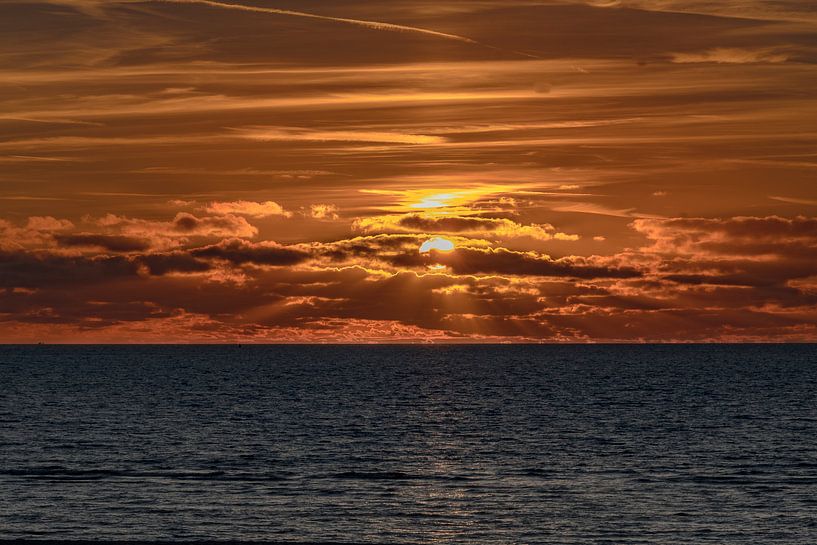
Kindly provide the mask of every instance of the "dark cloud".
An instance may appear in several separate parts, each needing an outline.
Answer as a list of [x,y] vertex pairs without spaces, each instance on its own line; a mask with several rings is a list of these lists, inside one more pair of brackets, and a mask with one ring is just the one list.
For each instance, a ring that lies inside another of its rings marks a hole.
[[144,251],[150,248],[150,244],[149,240],[133,237],[111,235],[93,234],[59,234],[53,236],[59,246],[66,247],[96,248],[113,252],[133,252]]
[[208,271],[212,268],[208,263],[198,260],[193,256],[185,252],[177,251],[177,252],[142,255],[136,258],[137,262],[147,267],[151,275],[160,276],[171,273],[199,273]]
[[493,274],[593,279],[598,278],[635,278],[642,275],[639,271],[631,267],[616,267],[595,265],[583,258],[579,257],[556,259],[528,252],[518,252],[501,248],[491,249],[469,248],[459,248],[451,252],[433,251],[427,254],[403,254],[392,257],[389,261],[398,266],[420,266],[434,264],[441,264],[447,266],[456,274]]
[[67,287],[96,286],[126,279],[138,280],[144,272],[156,276],[177,272],[183,273],[204,272],[210,269],[209,265],[184,252],[144,254],[125,256],[73,256],[42,252],[19,252],[0,252],[0,288],[63,289]]
[[279,266],[293,265],[304,262],[310,258],[310,254],[302,250],[282,246],[272,242],[251,243],[247,241],[238,239],[225,240],[218,244],[191,250],[192,255],[200,258],[224,260],[236,265],[249,264]]
[[397,225],[415,230],[430,232],[452,232],[490,230],[494,229],[503,223],[499,220],[486,218],[468,217],[442,217],[424,216],[417,214],[411,214],[403,217],[397,221]]
[[681,284],[698,285],[728,285],[758,287],[783,286],[789,281],[817,276],[817,219],[803,217],[787,218],[771,217],[741,217],[721,219],[693,218],[675,218],[663,220],[636,220],[632,226],[651,240],[652,245],[641,249],[644,255],[654,254],[658,264],[655,270],[665,279]]
[[405,232],[428,233],[457,233],[475,236],[491,236],[502,239],[524,237],[540,240],[558,239],[563,240],[578,240],[579,236],[556,232],[554,226],[547,224],[536,224],[524,225],[504,217],[490,217],[484,213],[477,215],[454,215],[442,212],[435,214],[412,214],[380,216],[359,219],[355,222],[354,227],[367,233],[398,233]]
[[757,256],[772,254],[802,256],[806,252],[817,252],[817,218],[802,217],[786,218],[775,216],[767,217],[738,217],[722,219],[704,218],[675,218],[662,220],[640,219],[633,223],[634,228],[654,240],[658,248],[667,247],[676,251],[687,252],[705,252]]
[[0,252],[0,287],[9,288],[67,288],[104,283],[123,277],[132,277],[138,274],[139,264],[123,256],[101,256],[91,257],[58,255],[46,253],[30,253],[22,252]]

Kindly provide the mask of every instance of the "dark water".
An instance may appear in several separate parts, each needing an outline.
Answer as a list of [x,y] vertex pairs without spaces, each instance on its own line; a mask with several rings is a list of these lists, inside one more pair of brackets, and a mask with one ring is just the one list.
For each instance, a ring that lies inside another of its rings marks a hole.
[[414,543],[620,543],[817,544],[817,346],[201,347],[6,347],[0,347],[0,530],[1,537],[140,539],[224,539]]

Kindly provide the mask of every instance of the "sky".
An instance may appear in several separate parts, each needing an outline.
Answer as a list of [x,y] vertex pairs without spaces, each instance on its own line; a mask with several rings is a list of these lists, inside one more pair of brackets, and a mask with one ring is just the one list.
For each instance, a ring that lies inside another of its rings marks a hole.
[[0,342],[128,343],[499,342],[817,342],[817,2],[794,0],[1,0],[0,22]]

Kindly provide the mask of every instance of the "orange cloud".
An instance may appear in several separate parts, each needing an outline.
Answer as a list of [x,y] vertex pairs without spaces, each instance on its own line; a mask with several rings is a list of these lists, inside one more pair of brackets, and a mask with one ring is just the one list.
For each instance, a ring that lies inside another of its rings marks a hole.
[[334,220],[339,219],[339,209],[336,205],[328,204],[312,204],[309,208],[309,216],[315,219],[324,220]]
[[275,216],[291,217],[291,213],[286,211],[281,205],[273,201],[259,202],[240,200],[241,201],[223,202],[211,202],[202,209],[208,213],[218,215],[243,215],[260,218]]
[[48,246],[54,235],[74,228],[73,222],[63,219],[58,219],[51,216],[32,216],[27,219],[25,224],[21,226],[16,225],[9,221],[0,219],[0,249],[17,249]]
[[198,217],[186,212],[179,212],[172,220],[168,222],[139,219],[109,214],[97,219],[89,218],[90,222],[106,230],[113,231],[130,236],[143,237],[177,238],[196,237],[255,237],[258,233],[257,228],[247,222],[245,218],[230,214],[208,217]]
[[533,239],[545,241],[554,239],[558,240],[573,241],[578,240],[579,236],[559,232],[551,225],[545,224],[523,225],[505,218],[495,218],[476,216],[461,216],[418,214],[377,216],[357,219],[353,224],[353,228],[365,233],[393,233],[397,232],[418,233],[455,233],[474,236],[484,236],[489,235],[499,238],[529,237]]
[[715,63],[736,64],[759,63],[780,63],[785,62],[789,59],[789,55],[770,49],[718,48],[698,53],[677,53],[672,55],[673,62],[678,63],[706,63],[710,62]]
[[447,140],[443,137],[415,134],[404,134],[393,132],[355,131],[320,131],[304,129],[269,127],[254,127],[250,128],[236,129],[236,133],[243,138],[261,141],[303,141],[326,142],[336,141],[341,142],[359,142],[405,144],[416,144],[414,145],[443,143]]

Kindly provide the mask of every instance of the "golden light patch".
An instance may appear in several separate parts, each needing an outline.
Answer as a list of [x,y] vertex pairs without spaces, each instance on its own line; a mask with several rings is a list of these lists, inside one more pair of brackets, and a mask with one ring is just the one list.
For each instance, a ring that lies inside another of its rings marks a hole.
[[395,204],[384,207],[385,210],[402,213],[423,211],[428,214],[450,213],[467,213],[473,211],[474,205],[486,199],[502,196],[519,191],[519,187],[506,184],[484,184],[465,188],[445,187],[423,188],[399,190],[362,189],[362,193],[390,196],[397,199]]
[[424,197],[418,202],[413,203],[409,205],[410,208],[421,209],[431,209],[442,208],[450,206],[452,201],[458,198],[457,193],[437,193]]

